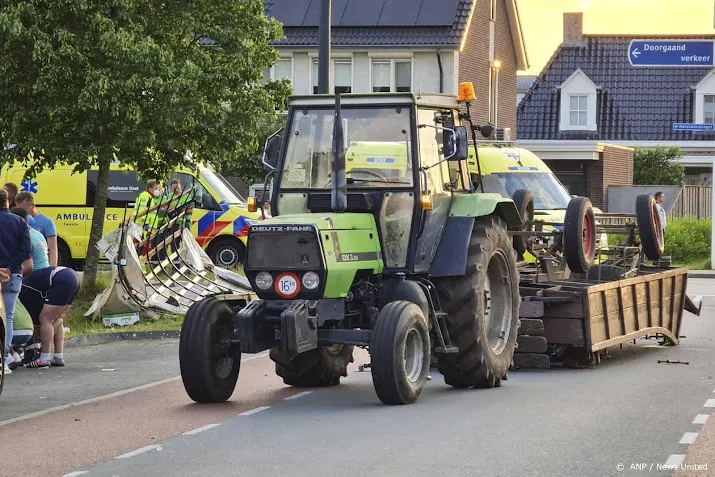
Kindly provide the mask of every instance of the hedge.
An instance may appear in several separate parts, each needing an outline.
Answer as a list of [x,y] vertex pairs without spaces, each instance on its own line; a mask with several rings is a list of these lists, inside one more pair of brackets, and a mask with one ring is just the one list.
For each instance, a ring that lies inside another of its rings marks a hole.
[[668,221],[665,232],[665,249],[664,254],[671,257],[672,262],[676,264],[683,264],[698,260],[703,260],[709,258],[711,253],[711,241],[712,219],[699,219],[692,217],[673,219]]
[[[696,261],[710,259],[711,241],[712,219],[705,219],[701,220],[692,217],[672,219],[668,221],[665,233],[665,248],[664,255],[670,256],[673,264],[687,264]],[[617,234],[609,234],[608,239],[609,245],[620,245],[624,235]]]

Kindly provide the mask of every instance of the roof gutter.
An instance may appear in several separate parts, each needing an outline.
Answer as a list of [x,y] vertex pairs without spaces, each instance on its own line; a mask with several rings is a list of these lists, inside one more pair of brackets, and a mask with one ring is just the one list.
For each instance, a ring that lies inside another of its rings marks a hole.
[[444,93],[444,76],[442,60],[441,53],[439,49],[436,52],[437,62],[439,70],[439,93]]

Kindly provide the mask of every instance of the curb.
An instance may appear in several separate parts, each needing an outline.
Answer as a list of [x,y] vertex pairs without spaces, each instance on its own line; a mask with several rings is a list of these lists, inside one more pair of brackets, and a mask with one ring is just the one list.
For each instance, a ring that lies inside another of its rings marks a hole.
[[689,272],[687,276],[690,278],[711,279],[715,279],[715,273],[707,273],[699,272],[701,273],[695,272]]
[[68,348],[72,348],[89,346],[121,341],[156,340],[169,339],[178,339],[180,336],[180,330],[174,330],[170,331],[156,331],[116,333],[101,333],[75,336],[65,341],[64,347]]

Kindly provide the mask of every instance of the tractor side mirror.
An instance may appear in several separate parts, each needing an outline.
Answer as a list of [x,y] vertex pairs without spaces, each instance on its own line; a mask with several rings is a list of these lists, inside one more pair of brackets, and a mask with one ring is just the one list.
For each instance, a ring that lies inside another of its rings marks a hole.
[[262,161],[266,169],[271,170],[275,170],[277,166],[278,162],[280,146],[281,142],[281,137],[276,133],[268,138],[265,144],[264,151],[263,159]]
[[445,152],[445,159],[452,161],[460,161],[468,159],[468,141],[467,128],[464,126],[458,126],[453,129],[445,129],[443,148]]

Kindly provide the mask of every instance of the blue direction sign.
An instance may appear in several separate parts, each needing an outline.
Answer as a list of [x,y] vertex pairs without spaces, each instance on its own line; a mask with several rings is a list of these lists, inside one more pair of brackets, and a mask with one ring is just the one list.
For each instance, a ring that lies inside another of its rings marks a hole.
[[705,130],[710,131],[715,130],[715,125],[711,124],[682,123],[673,123],[673,130],[678,131],[701,131]]
[[658,40],[638,39],[631,41],[628,50],[629,61],[632,66],[638,66],[685,67],[710,67],[715,66],[714,58],[715,54],[715,40]]

